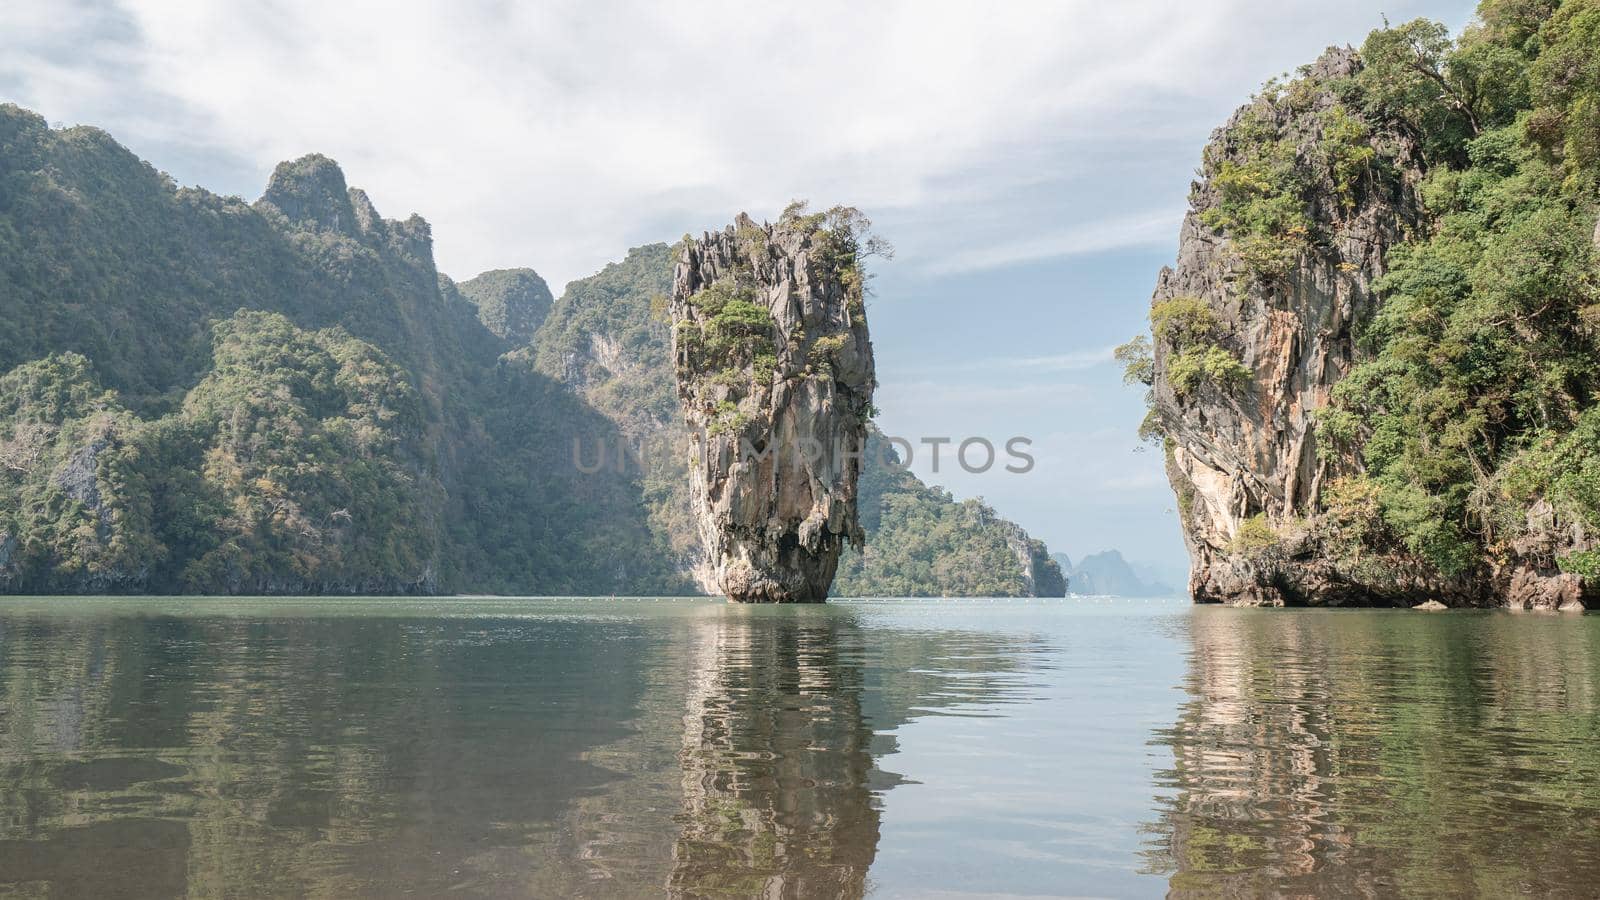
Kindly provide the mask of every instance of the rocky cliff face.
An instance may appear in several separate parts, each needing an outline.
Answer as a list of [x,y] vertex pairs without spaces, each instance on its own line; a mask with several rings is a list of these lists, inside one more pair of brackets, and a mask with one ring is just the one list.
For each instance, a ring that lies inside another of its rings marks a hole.
[[[1358,141],[1398,163],[1391,168],[1370,168],[1345,192],[1322,151],[1337,99],[1319,85],[1354,73],[1358,64],[1352,51],[1330,51],[1311,71],[1308,95],[1296,103],[1285,97],[1263,97],[1238,111],[1206,150],[1204,179],[1193,186],[1175,267],[1162,270],[1153,299],[1155,407],[1167,440],[1167,470],[1176,494],[1192,565],[1190,589],[1196,600],[1279,605],[1336,589],[1333,583],[1298,562],[1281,567],[1243,551],[1250,527],[1296,520],[1314,510],[1322,485],[1345,461],[1318,448],[1312,413],[1327,404],[1330,387],[1350,370],[1356,351],[1353,331],[1377,303],[1372,282],[1383,273],[1385,253],[1412,233],[1420,220],[1413,149],[1394,136],[1369,134]],[[1306,225],[1316,229],[1275,259],[1263,244],[1277,235],[1248,235],[1246,224],[1221,218],[1227,199],[1223,173],[1291,168],[1298,183],[1282,186],[1289,200],[1309,208]],[[1214,351],[1229,355],[1243,369],[1205,362]],[[1265,141],[1281,159],[1259,160]]]
[[1347,475],[1365,478],[1362,447],[1319,437],[1318,424],[1338,383],[1369,355],[1359,338],[1385,300],[1377,286],[1389,267],[1391,249],[1428,235],[1433,225],[1419,196],[1425,169],[1418,146],[1407,131],[1364,116],[1352,98],[1361,63],[1355,51],[1334,49],[1305,71],[1303,79],[1267,93],[1237,112],[1206,149],[1202,179],[1193,188],[1175,266],[1160,273],[1152,305],[1154,428],[1165,437],[1166,463],[1191,558],[1190,592],[1196,601],[1252,605],[1410,605],[1435,598],[1453,606],[1573,607],[1583,600],[1583,579],[1558,571],[1553,559],[1584,541],[1542,502],[1526,508],[1526,539],[1502,555],[1448,576],[1398,539],[1353,541],[1327,517],[1329,487]]
[[856,492],[875,382],[872,350],[863,307],[859,216],[843,209],[812,216],[792,208],[776,225],[759,225],[742,214],[729,229],[684,242],[678,254],[669,308],[679,403],[691,434],[691,500],[707,557],[696,577],[708,591],[746,602],[813,602],[825,599],[846,542],[860,546],[863,531],[857,521]]
[[1044,542],[1030,537],[1020,526],[1007,522],[1006,527],[1008,547],[1016,559],[1024,584],[1024,596],[1055,598],[1065,597],[1068,590],[1068,579],[1059,566],[1051,557]]

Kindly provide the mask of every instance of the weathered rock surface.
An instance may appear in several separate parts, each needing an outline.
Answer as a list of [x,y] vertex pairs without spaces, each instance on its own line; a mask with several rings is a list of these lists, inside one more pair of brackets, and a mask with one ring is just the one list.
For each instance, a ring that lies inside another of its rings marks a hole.
[[862,531],[857,520],[857,486],[875,382],[872,350],[862,300],[862,279],[853,236],[812,216],[787,215],[776,225],[758,225],[742,213],[732,227],[684,243],[678,255],[669,307],[679,403],[690,431],[692,506],[707,556],[695,576],[706,590],[746,602],[812,602],[825,600],[846,541],[860,546]]
[[1008,544],[1019,563],[1026,586],[1025,596],[1048,598],[1060,598],[1066,596],[1068,589],[1068,579],[1057,563],[1052,559],[1044,542],[1030,537],[1026,531],[1014,523],[1006,523],[1009,527]]
[[[1327,403],[1330,387],[1351,368],[1356,352],[1353,330],[1378,302],[1371,284],[1384,272],[1384,254],[1416,227],[1421,215],[1413,184],[1414,167],[1396,167],[1397,178],[1370,172],[1353,208],[1336,202],[1330,173],[1313,161],[1324,127],[1321,112],[1337,101],[1325,94],[1304,110],[1265,97],[1240,110],[1214,137],[1208,156],[1216,167],[1239,158],[1246,149],[1230,139],[1247,116],[1265,121],[1296,146],[1297,162],[1316,176],[1312,217],[1326,228],[1325,240],[1311,244],[1284,277],[1262,282],[1251,279],[1228,234],[1202,223],[1204,213],[1221,203],[1221,192],[1211,177],[1193,186],[1175,267],[1160,272],[1154,303],[1185,297],[1202,299],[1221,324],[1222,344],[1250,370],[1250,384],[1234,391],[1207,384],[1188,397],[1180,397],[1167,372],[1174,348],[1156,340],[1154,399],[1168,440],[1167,471],[1178,497],[1183,530],[1192,560],[1190,591],[1197,601],[1264,605],[1309,602],[1311,594],[1328,603],[1351,602],[1364,592],[1353,584],[1347,597],[1335,572],[1317,570],[1302,553],[1289,553],[1289,558],[1232,552],[1245,520],[1259,515],[1274,523],[1292,520],[1314,508],[1322,482],[1344,462],[1318,450],[1311,413]],[[1352,51],[1330,51],[1311,72],[1314,79],[1351,75],[1358,66]],[[1411,149],[1398,142],[1385,149],[1401,163],[1408,162]]]
[[[1190,591],[1195,601],[1251,605],[1405,605],[1436,599],[1452,606],[1504,606],[1550,609],[1583,601],[1582,579],[1554,569],[1552,546],[1522,548],[1515,557],[1458,577],[1446,577],[1401,551],[1352,558],[1333,551],[1318,525],[1323,489],[1337,476],[1359,470],[1353,453],[1318,446],[1313,413],[1328,404],[1331,389],[1358,361],[1355,333],[1382,301],[1373,286],[1384,273],[1386,253],[1428,227],[1416,187],[1422,175],[1418,151],[1408,138],[1364,122],[1365,140],[1384,164],[1366,167],[1357,181],[1341,185],[1324,148],[1330,108],[1340,103],[1332,89],[1257,98],[1212,137],[1205,178],[1193,186],[1176,265],[1160,273],[1153,303],[1197,297],[1218,324],[1217,344],[1249,372],[1244,385],[1202,384],[1184,394],[1170,371],[1179,348],[1157,336],[1153,396],[1191,563]],[[1224,201],[1218,175],[1228,164],[1239,165],[1264,127],[1293,148],[1295,169],[1306,185],[1302,198],[1314,231],[1284,273],[1252,278],[1239,235],[1207,224],[1205,215]],[[1313,87],[1356,74],[1360,65],[1354,51],[1332,49],[1306,73]],[[1566,548],[1586,545],[1585,536],[1557,526],[1537,507],[1529,510],[1531,540]]]

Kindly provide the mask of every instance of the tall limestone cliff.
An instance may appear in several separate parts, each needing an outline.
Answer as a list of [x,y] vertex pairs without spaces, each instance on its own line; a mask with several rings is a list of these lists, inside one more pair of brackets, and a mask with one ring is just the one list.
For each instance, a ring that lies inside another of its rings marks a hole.
[[759,225],[742,213],[731,228],[683,243],[677,259],[670,308],[679,403],[691,433],[691,499],[707,557],[697,577],[706,589],[743,602],[817,602],[826,598],[845,544],[862,545],[863,533],[857,519],[857,488],[875,384],[872,348],[865,318],[861,257],[872,248],[865,219],[849,208],[809,216],[796,204],[774,225]]
[[[1155,410],[1166,438],[1168,475],[1175,489],[1192,565],[1191,591],[1196,599],[1276,604],[1321,587],[1300,562],[1282,567],[1239,549],[1254,528],[1298,519],[1314,507],[1323,483],[1342,466],[1338,455],[1324,452],[1316,439],[1313,412],[1327,404],[1330,387],[1350,370],[1356,353],[1354,330],[1377,303],[1372,282],[1383,273],[1385,252],[1415,232],[1420,217],[1413,149],[1399,136],[1373,132],[1323,85],[1353,75],[1358,65],[1354,52],[1336,49],[1319,60],[1293,95],[1263,96],[1237,112],[1205,151],[1204,180],[1194,185],[1181,233],[1177,265],[1161,272],[1152,305]],[[1257,191],[1250,179],[1279,179],[1275,199],[1292,208],[1286,222],[1248,220]],[[1381,150],[1399,165],[1363,168],[1354,174],[1336,171],[1343,156],[1373,156]]]
[[1582,609],[1600,575],[1593,537],[1600,520],[1595,318],[1600,311],[1600,269],[1590,236],[1599,194],[1590,108],[1600,92],[1594,32],[1600,9],[1590,0],[1560,4],[1484,4],[1480,21],[1453,42],[1442,27],[1421,21],[1374,32],[1361,51],[1334,48],[1288,84],[1272,84],[1212,137],[1181,233],[1177,265],[1162,272],[1153,298],[1149,354],[1141,340],[1122,351],[1131,377],[1151,385],[1147,435],[1161,439],[1192,563],[1190,590],[1196,601],[1257,605],[1410,605],[1433,599],[1455,606]]

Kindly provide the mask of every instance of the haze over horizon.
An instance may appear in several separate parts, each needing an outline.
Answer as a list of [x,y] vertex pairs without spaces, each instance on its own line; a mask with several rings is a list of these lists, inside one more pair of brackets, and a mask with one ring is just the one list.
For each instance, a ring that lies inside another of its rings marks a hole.
[[1187,4],[1181,14],[1079,2],[1014,4],[994,11],[960,4],[895,3],[868,11],[833,1],[790,10],[726,3],[660,11],[573,2],[532,10],[494,2],[326,5],[303,0],[224,10],[146,0],[72,0],[54,7],[0,8],[0,101],[17,102],[59,124],[95,124],[182,183],[257,198],[276,162],[314,151],[333,156],[387,217],[417,212],[431,222],[441,269],[460,280],[487,268],[534,267],[557,289],[640,245],[723,225],[739,210],[770,219],[793,197],[862,207],[900,250],[896,261],[880,264],[871,314],[885,431],[906,437],[1031,437],[1038,465],[1029,475],[969,474],[919,453],[914,470],[962,496],[979,496],[1070,557],[1117,547],[1131,560],[1176,566],[1184,557],[1158,453],[1137,451],[1140,391],[1123,386],[1110,349],[1140,330],[1158,269],[1171,261],[1189,184],[1205,139],[1261,81],[1315,59],[1331,36],[1354,45],[1382,22],[1430,16],[1458,28],[1471,14],[1470,2],[1271,3],[1257,0]]

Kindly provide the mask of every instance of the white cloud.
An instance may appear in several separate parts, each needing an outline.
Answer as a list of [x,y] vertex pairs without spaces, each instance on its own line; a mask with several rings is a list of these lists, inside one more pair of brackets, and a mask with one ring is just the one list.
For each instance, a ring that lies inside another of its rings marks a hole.
[[1174,243],[1184,213],[1183,209],[1167,209],[1069,226],[1019,240],[952,253],[928,264],[924,269],[928,274],[941,275],[979,271],[1048,259],[1096,254],[1126,248]]
[[[261,180],[275,161],[315,150],[333,155],[389,216],[419,211],[434,223],[441,263],[458,276],[491,266],[534,264],[559,284],[618,256],[627,245],[724,223],[739,209],[771,213],[795,196],[855,203],[900,224],[905,255],[950,272],[1157,239],[1167,213],[1062,229],[1059,209],[1040,238],[1008,242],[993,218],[997,199],[1016,207],[1017,183],[1057,182],[1094,174],[1086,149],[1115,135],[1144,134],[1196,116],[1193,100],[1244,73],[1259,82],[1263,61],[1228,51],[1285,6],[1265,0],[1223,0],[1186,4],[1029,0],[1003,4],[910,0],[873,4],[818,0],[794,8],[729,0],[663,5],[564,0],[522,5],[495,0],[331,3],[309,0],[216,4],[193,0],[108,0],[104,3],[11,0],[0,14],[0,81],[53,120],[87,121],[168,146],[207,142],[218,155],[247,161]],[[1304,3],[1296,33],[1360,37],[1324,24],[1351,16]],[[1027,229],[1041,223],[1038,209],[1021,214]],[[1354,17],[1375,23],[1375,7]]]
[[[977,373],[984,373],[1004,379],[1027,375],[1032,376],[1081,371],[1112,363],[1115,344],[1101,347],[1089,348],[1042,356],[1003,356],[954,361],[932,366],[902,367],[896,371],[902,376],[930,376],[935,378],[954,375],[961,376]],[[929,386],[934,382],[923,382]]]

